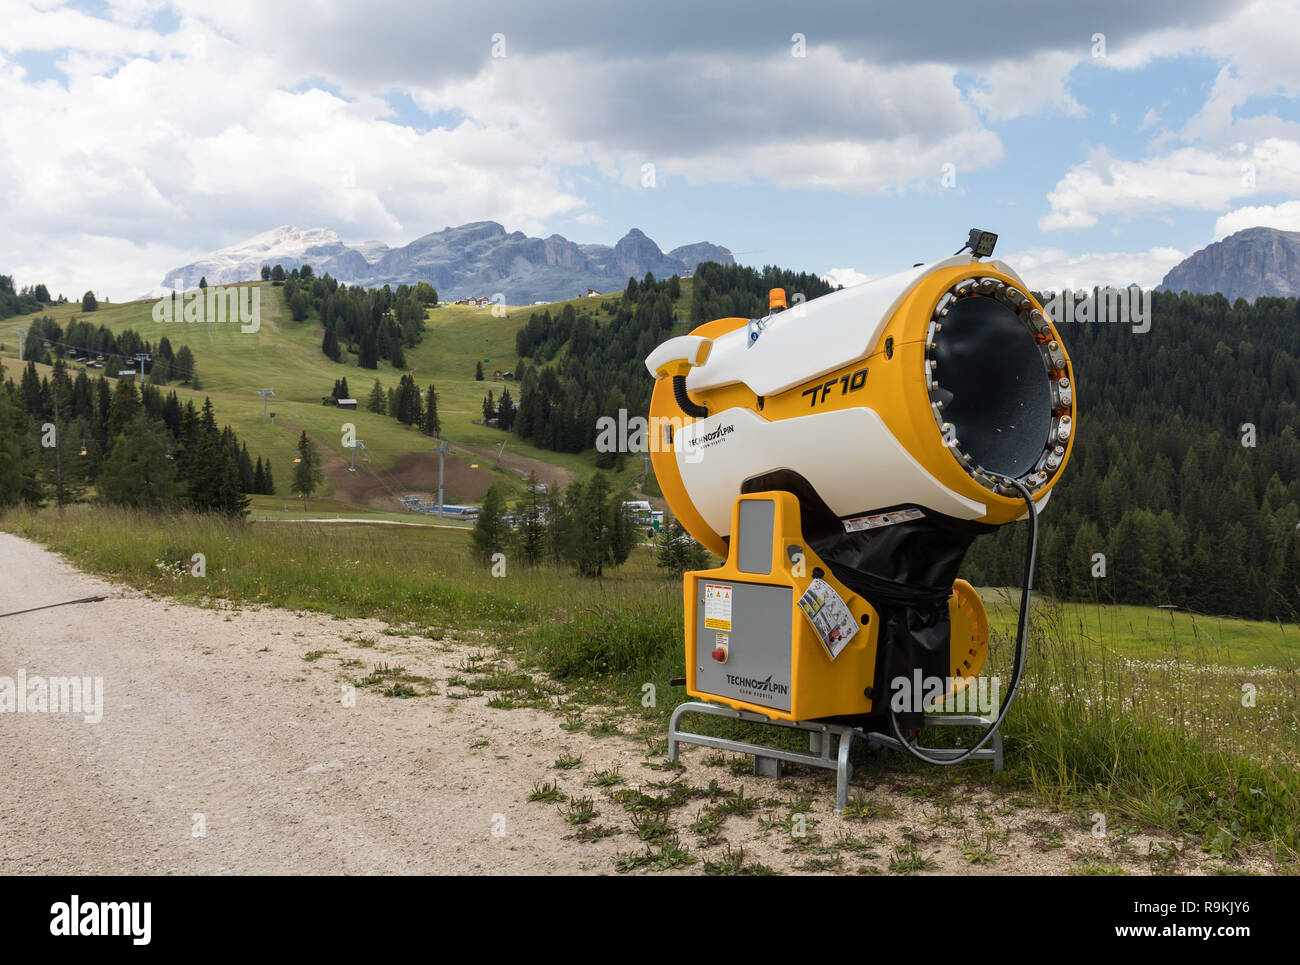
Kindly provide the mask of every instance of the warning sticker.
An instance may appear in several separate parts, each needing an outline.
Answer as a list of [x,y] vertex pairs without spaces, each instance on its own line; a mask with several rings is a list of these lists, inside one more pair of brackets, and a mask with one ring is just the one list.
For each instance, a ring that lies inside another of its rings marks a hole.
[[731,632],[732,627],[732,592],[733,588],[729,585],[711,584],[706,583],[704,589],[705,617],[705,626],[709,629]]
[[822,641],[832,659],[836,658],[859,629],[847,605],[834,588],[821,579],[814,579],[803,595],[799,598],[798,603]]

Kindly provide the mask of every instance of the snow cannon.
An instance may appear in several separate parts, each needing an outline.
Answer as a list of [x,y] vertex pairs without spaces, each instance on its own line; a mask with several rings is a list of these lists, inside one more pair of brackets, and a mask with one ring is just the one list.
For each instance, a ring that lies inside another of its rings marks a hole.
[[[805,301],[773,289],[766,317],[716,319],[661,344],[645,360],[655,383],[650,410],[651,460],[671,512],[697,541],[725,560],[721,567],[684,575],[686,691],[705,703],[682,704],[670,725],[670,754],[680,742],[718,741],[679,731],[680,714],[694,711],[744,717],[811,730],[809,762],[836,766],[847,781],[847,745],[857,735],[940,765],[984,756],[1001,765],[1000,725],[1021,677],[1038,514],[1060,478],[1075,439],[1075,388],[1071,362],[1053,322],[1014,270],[991,256],[997,235],[976,229],[957,255]],[[974,715],[954,713],[954,703],[988,694],[975,684],[988,653],[987,613],[976,591],[956,573],[974,538],[1021,519],[1029,527],[1015,665],[1001,705]],[[986,734],[970,749],[922,747],[917,738],[925,725],[984,721]],[[769,771],[790,753],[731,741]],[[839,734],[842,762],[831,759],[830,739]]]

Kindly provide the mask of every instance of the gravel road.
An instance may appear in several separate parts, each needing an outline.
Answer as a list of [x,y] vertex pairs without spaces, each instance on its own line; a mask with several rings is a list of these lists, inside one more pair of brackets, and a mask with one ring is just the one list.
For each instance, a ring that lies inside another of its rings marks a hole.
[[[494,709],[453,682],[471,655],[497,656],[487,640],[460,633],[438,642],[393,632],[380,623],[262,608],[187,605],[129,590],[88,576],[32,542],[0,532],[0,613],[94,595],[107,600],[0,618],[0,686],[19,675],[103,678],[102,720],[92,724],[76,713],[0,712],[6,774],[0,782],[0,874],[316,874],[431,873],[570,874],[614,872],[618,855],[646,852],[623,806],[589,783],[597,772],[618,768],[628,787],[658,794],[652,782],[678,780],[695,788],[690,801],[671,814],[682,845],[703,860],[716,860],[730,847],[776,870],[888,871],[891,860],[913,848],[941,873],[1060,873],[1084,863],[1119,863],[1140,874],[1152,838],[1126,833],[1122,848],[1092,839],[1075,816],[1045,810],[989,790],[952,783],[946,800],[904,778],[861,790],[882,807],[880,819],[846,820],[830,811],[834,793],[816,777],[800,776],[794,785],[737,773],[702,748],[685,750],[686,771],[676,775],[647,767],[645,741],[563,729],[563,716],[545,709]],[[591,796],[609,836],[581,842],[560,806],[527,801],[538,782],[555,780],[572,797]],[[349,707],[347,683],[383,662],[432,679],[435,694],[401,700],[359,687]],[[699,812],[743,784],[747,796],[768,802],[752,814],[731,816],[708,837],[690,829]],[[817,837],[794,841],[789,836],[790,803],[806,793],[808,823]],[[980,840],[999,858],[971,864],[960,843]],[[1177,867],[1183,874],[1206,870],[1190,853]],[[572,771],[554,767],[561,756],[582,759]],[[699,860],[681,871],[699,873]]]

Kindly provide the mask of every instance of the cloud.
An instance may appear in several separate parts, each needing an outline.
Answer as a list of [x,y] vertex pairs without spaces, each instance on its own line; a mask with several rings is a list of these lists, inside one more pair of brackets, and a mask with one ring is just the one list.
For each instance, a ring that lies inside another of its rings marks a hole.
[[1154,247],[1142,252],[1117,252],[1072,254],[1058,248],[1046,247],[1029,249],[999,257],[1017,271],[1029,287],[1038,291],[1056,291],[1096,286],[1122,287],[1131,284],[1151,289],[1158,285],[1168,271],[1187,257],[1185,253],[1169,247]]
[[1096,0],[1052,9],[1050,16],[1026,16],[1023,0],[986,0],[977,17],[954,5],[950,12],[936,11],[933,4],[872,4],[868,12],[837,0],[805,0],[795,8],[786,0],[748,0],[744,3],[700,3],[695,0],[664,0],[630,14],[626,5],[600,0],[568,0],[562,5],[500,0],[435,0],[414,5],[404,0],[372,0],[362,5],[330,0],[266,3],[255,0],[173,0],[183,17],[202,19],[245,46],[261,50],[292,71],[306,74],[330,64],[328,73],[349,89],[369,90],[381,85],[432,88],[473,78],[492,60],[493,35],[504,37],[506,58],[568,55],[592,64],[661,57],[669,50],[681,55],[760,60],[776,55],[790,56],[793,34],[803,34],[809,46],[833,44],[849,58],[888,67],[936,63],[935,21],[955,16],[961,42],[942,45],[942,62],[967,70],[1034,57],[1045,51],[1066,51],[1088,58],[1093,32],[1107,30],[1112,50],[1142,44],[1145,36],[1155,30],[1198,29],[1231,15],[1220,0]]
[[1289,231],[1300,231],[1300,201],[1290,201],[1272,206],[1258,206],[1238,208],[1225,214],[1217,219],[1214,227],[1214,240],[1218,241],[1236,232],[1247,228],[1260,226]]
[[852,268],[835,268],[824,273],[821,278],[831,284],[847,288],[867,282],[880,276],[864,274]]
[[1049,107],[1068,117],[1083,117],[1088,112],[1065,87],[1066,79],[1084,57],[1078,52],[1047,50],[1029,57],[1001,61],[979,72],[979,83],[970,91],[970,100],[987,116],[996,120],[1005,120],[1037,113]]
[[1001,141],[986,129],[954,83],[952,68],[933,64],[886,67],[850,60],[833,48],[812,47],[804,59],[778,53],[764,58],[684,54],[598,63],[568,55],[508,57],[464,84],[412,94],[420,108],[431,113],[454,105],[486,129],[506,129],[538,146],[547,158],[562,163],[589,164],[632,187],[639,184],[643,163],[655,164],[656,178],[677,175],[693,183],[764,181],[783,188],[831,189],[860,194],[887,193],[939,178],[944,163],[968,170],[992,164],[1002,157]]
[[[1226,6],[1215,22],[1168,23],[1119,47],[1111,43],[1106,56],[1094,62],[1103,69],[1133,71],[1159,60],[1192,55],[1208,57],[1220,66],[1201,108],[1176,131],[1165,128],[1148,146],[1149,156],[1133,160],[1114,159],[1103,145],[1094,146],[1086,160],[1070,168],[1048,195],[1050,210],[1037,221],[1042,231],[1093,227],[1103,215],[1117,215],[1123,219],[1172,209],[1221,210],[1246,197],[1259,194],[1294,193],[1300,185],[1300,125],[1268,113],[1246,116],[1247,105],[1264,97],[1300,97],[1300,76],[1295,69],[1295,51],[1300,48],[1300,0],[1258,0],[1235,7]],[[1153,107],[1138,124],[1140,132],[1164,122]]]
[[1115,160],[1104,147],[1096,149],[1087,160],[1071,168],[1047,196],[1051,211],[1037,219],[1039,228],[1045,231],[1096,226],[1101,215],[1117,215],[1127,218],[1179,208],[1213,211],[1224,208],[1235,200],[1264,191],[1294,193],[1300,190],[1300,142],[1270,138],[1236,150],[1214,151],[1190,147],[1135,161]]
[[[132,57],[105,75],[99,58],[67,53],[60,61],[69,83],[28,84],[20,69],[0,58],[0,208],[15,251],[5,252],[6,273],[22,265],[21,281],[50,284],[74,270],[86,287],[120,299],[144,290],[133,278],[136,260],[174,251],[190,256],[246,238],[275,222],[333,226],[346,235],[406,241],[415,232],[487,217],[529,232],[541,231],[549,218],[581,211],[585,203],[566,186],[561,172],[540,162],[537,145],[505,129],[482,129],[472,124],[420,133],[382,119],[391,111],[381,96],[345,98],[315,88],[287,91],[288,76],[269,59],[239,46],[192,22],[169,36],[166,53],[156,58]],[[121,262],[113,269],[99,244],[75,240],[117,238]],[[150,286],[177,260],[170,255],[150,265]]]
[[19,285],[44,283],[55,298],[61,294],[78,301],[86,290],[93,290],[100,299],[109,298],[115,301],[133,300],[155,290],[161,277],[159,266],[187,264],[203,253],[193,248],[160,242],[130,243],[117,236],[58,232],[54,233],[35,233],[19,238],[0,233],[0,262]]
[[[654,163],[658,177],[705,184],[835,192],[858,197],[933,190],[945,164],[965,173],[1001,163],[1005,148],[992,124],[1043,112],[1080,118],[1089,110],[1068,88],[1084,62],[1118,70],[1191,51],[1207,52],[1224,66],[1190,135],[1207,139],[1196,154],[1117,162],[1099,150],[1061,177],[1044,229],[1090,225],[1106,214],[1183,201],[1225,208],[1247,196],[1230,189],[1236,139],[1256,145],[1300,141],[1295,128],[1273,117],[1241,118],[1240,107],[1260,91],[1294,91],[1295,3],[1260,0],[1240,10],[1214,0],[1103,0],[1024,17],[1022,0],[991,0],[961,23],[961,43],[935,47],[935,10],[924,4],[882,4],[868,16],[832,0],[754,0],[744,6],[666,0],[635,16],[606,0],[570,0],[561,11],[536,3],[301,0],[273,4],[244,0],[103,0],[90,14],[54,0],[8,1],[0,41],[0,203],[10,250],[1,254],[49,284],[85,257],[85,286],[124,298],[113,276],[130,277],[133,264],[112,270],[97,239],[119,238],[122,259],[209,251],[281,223],[332,226],[346,236],[406,242],[413,233],[486,217],[534,234],[558,217],[596,223],[584,194],[609,180],[638,189],[643,164]],[[393,95],[405,95],[435,121],[416,130],[394,122]],[[59,79],[34,84],[18,62],[35,51]],[[1090,37],[1099,30],[1108,36],[1108,57],[1093,60]],[[806,57],[791,56],[795,33],[806,37]],[[1167,174],[1187,192],[1165,191],[1159,179]],[[1243,137],[1210,136],[1226,123]],[[492,56],[496,34],[507,56]],[[1261,192],[1271,175],[1259,164]],[[177,259],[154,264],[158,276]]]

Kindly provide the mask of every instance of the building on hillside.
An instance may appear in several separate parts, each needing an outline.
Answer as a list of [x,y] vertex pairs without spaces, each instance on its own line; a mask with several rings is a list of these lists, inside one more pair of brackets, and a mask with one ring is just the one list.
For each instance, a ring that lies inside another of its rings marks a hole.
[[341,409],[348,409],[355,410],[358,403],[356,399],[352,398],[342,398],[337,400],[337,406]]

